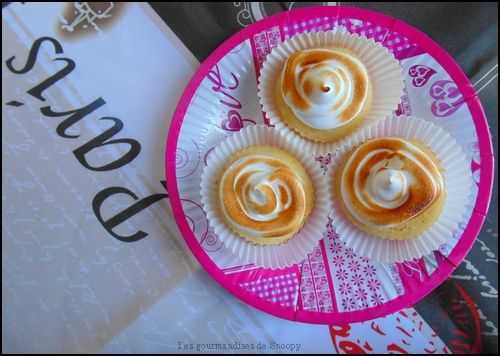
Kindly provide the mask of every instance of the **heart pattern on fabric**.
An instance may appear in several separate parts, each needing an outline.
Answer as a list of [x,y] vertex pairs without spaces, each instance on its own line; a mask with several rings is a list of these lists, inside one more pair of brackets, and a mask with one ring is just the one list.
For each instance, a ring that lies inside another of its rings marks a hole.
[[431,68],[424,65],[414,65],[413,66],[409,68],[408,74],[413,78],[412,82],[415,87],[421,87],[425,85],[428,81],[436,72],[435,70]]
[[450,115],[457,111],[461,106],[464,102],[464,98],[454,82],[450,80],[439,80],[434,83],[431,87],[429,93],[434,100],[431,105],[431,110],[435,117],[445,117]]
[[255,124],[255,121],[254,121],[250,119],[243,119],[238,111],[234,110],[230,110],[227,114],[227,118],[222,121],[221,124],[222,129],[226,130],[227,131],[237,131],[241,130],[244,126],[244,121],[249,122]]

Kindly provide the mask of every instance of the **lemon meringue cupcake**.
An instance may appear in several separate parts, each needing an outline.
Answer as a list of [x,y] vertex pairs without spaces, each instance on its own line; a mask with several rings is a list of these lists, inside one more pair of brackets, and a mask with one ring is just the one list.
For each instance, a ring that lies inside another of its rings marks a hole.
[[361,230],[371,235],[392,240],[407,240],[414,239],[431,226],[439,218],[446,200],[446,189],[439,160],[436,156],[423,142],[416,140],[408,140],[397,137],[380,137],[371,139],[349,151],[336,171],[334,181],[335,194],[339,199],[340,205],[349,220]]
[[363,36],[350,33],[340,25],[333,30],[298,34],[286,40],[273,49],[266,57],[259,77],[258,90],[259,101],[266,116],[273,125],[289,137],[294,135],[306,140],[314,152],[320,153],[331,152],[340,139],[347,137],[358,129],[391,115],[400,102],[404,86],[401,66],[392,53],[380,44]]
[[370,80],[366,67],[357,57],[347,50],[338,48],[334,49],[319,48],[298,51],[294,53],[287,59],[277,80],[274,95],[276,106],[281,119],[285,124],[302,136],[313,141],[322,142],[332,142],[346,136],[360,125],[371,105],[371,87]]
[[309,215],[314,204],[314,189],[310,178],[303,166],[295,157],[283,150],[275,147],[262,145],[260,146],[249,146],[234,153],[221,170],[216,183],[218,187],[218,202],[221,215],[226,223],[233,232],[250,242],[262,245],[275,245],[285,242],[301,229]]
[[249,125],[241,130],[229,135],[218,143],[208,156],[201,177],[200,189],[201,203],[209,226],[224,245],[224,252],[228,258],[237,258],[239,264],[252,263],[258,266],[268,268],[283,268],[302,262],[314,249],[322,238],[332,208],[327,177],[307,149],[310,145],[303,139],[290,140],[278,130],[263,125]]

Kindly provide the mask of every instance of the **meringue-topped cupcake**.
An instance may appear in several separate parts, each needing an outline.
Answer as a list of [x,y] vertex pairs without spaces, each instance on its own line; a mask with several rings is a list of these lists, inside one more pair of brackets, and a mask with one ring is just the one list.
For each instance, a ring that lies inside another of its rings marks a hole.
[[218,181],[219,208],[226,223],[235,233],[249,241],[257,244],[268,245],[279,244],[291,238],[304,224],[313,207],[314,199],[314,189],[311,181],[306,171],[297,159],[285,151],[271,146],[250,146],[235,153],[229,160],[221,171]]
[[334,182],[336,194],[344,211],[351,222],[360,229],[371,235],[394,240],[407,240],[415,238],[433,224],[442,212],[446,196],[444,181],[439,162],[434,153],[420,141],[410,141],[395,137],[382,137],[369,140],[360,145],[347,154],[337,172]]
[[332,142],[344,137],[350,133],[362,123],[365,113],[369,110],[371,102],[371,87],[369,75],[365,66],[357,57],[347,50],[339,48],[317,48],[298,51],[290,55],[284,63],[275,85],[274,98],[276,106],[282,121],[300,135],[310,140],[318,142]]

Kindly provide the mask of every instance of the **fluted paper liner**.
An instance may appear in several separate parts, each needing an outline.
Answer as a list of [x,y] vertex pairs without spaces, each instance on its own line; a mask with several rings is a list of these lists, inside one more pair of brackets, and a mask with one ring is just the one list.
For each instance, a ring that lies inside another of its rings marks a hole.
[[[372,88],[372,101],[369,109],[366,113],[361,128],[373,124],[376,120],[391,116],[393,111],[396,110],[402,96],[404,86],[401,66],[389,50],[371,39],[355,34],[349,33],[344,27],[340,26],[330,31],[302,33],[287,39],[271,51],[264,61],[259,79],[258,90],[259,100],[263,110],[271,122],[277,129],[282,131],[288,136],[297,135],[297,133],[280,120],[279,113],[274,102],[275,81],[288,57],[295,51],[318,48],[338,48],[347,49],[357,57],[366,67]],[[328,143],[318,143],[304,138],[312,151],[316,153],[330,152],[337,146],[339,141]]]
[[[247,126],[240,131],[229,136],[216,147],[209,157],[201,179],[201,201],[210,225],[223,243],[245,263],[253,263],[259,266],[273,268],[282,268],[301,262],[314,248],[322,238],[331,208],[331,203],[328,192],[327,180],[309,152],[303,145],[307,144],[302,140],[287,140],[278,130],[261,125]],[[309,175],[314,187],[315,200],[314,205],[303,227],[289,240],[279,245],[257,245],[249,242],[232,231],[225,223],[217,208],[218,191],[216,181],[225,163],[236,151],[252,145],[268,145],[283,149],[291,154],[300,161]]]
[[[391,117],[376,123],[357,132],[341,142],[331,164],[331,170],[328,175],[329,179],[329,187],[333,204],[333,226],[340,239],[358,254],[380,262],[401,262],[425,256],[438,248],[452,237],[459,224],[466,219],[467,204],[470,200],[471,185],[473,181],[468,162],[461,148],[454,138],[440,127],[428,121],[413,117]],[[442,212],[433,225],[413,240],[389,240],[370,235],[362,231],[350,222],[343,211],[333,188],[333,181],[336,168],[341,160],[345,159],[345,154],[355,147],[372,138],[383,137],[387,136],[398,137],[410,140],[418,140],[427,145],[435,154],[439,160],[442,169],[446,193],[446,200]]]

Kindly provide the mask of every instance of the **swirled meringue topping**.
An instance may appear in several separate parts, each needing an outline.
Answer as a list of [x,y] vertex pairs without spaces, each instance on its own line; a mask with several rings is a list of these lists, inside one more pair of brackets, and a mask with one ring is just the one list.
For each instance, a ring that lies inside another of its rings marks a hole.
[[[393,209],[402,205],[408,198],[409,192],[407,179],[405,173],[396,169],[384,168],[369,176],[367,183],[367,188],[368,194],[376,205],[388,209]],[[388,166],[392,163],[390,160]]]
[[301,177],[288,167],[286,162],[260,154],[253,154],[238,159],[229,166],[222,176],[219,191],[223,212],[228,222],[250,237],[281,237],[297,231],[297,226],[301,226],[306,215],[306,194]]
[[365,66],[355,57],[343,51],[324,49],[311,49],[297,52],[291,55],[286,62],[281,75],[281,93],[286,104],[304,124],[317,129],[332,129],[344,125],[357,116],[363,109],[368,99],[368,76]]
[[388,137],[369,140],[356,148],[345,164],[341,177],[341,194],[344,204],[354,218],[362,223],[373,226],[384,226],[391,227],[405,222],[415,217],[424,211],[442,194],[444,187],[444,181],[439,169],[427,153],[413,143],[399,138]]

